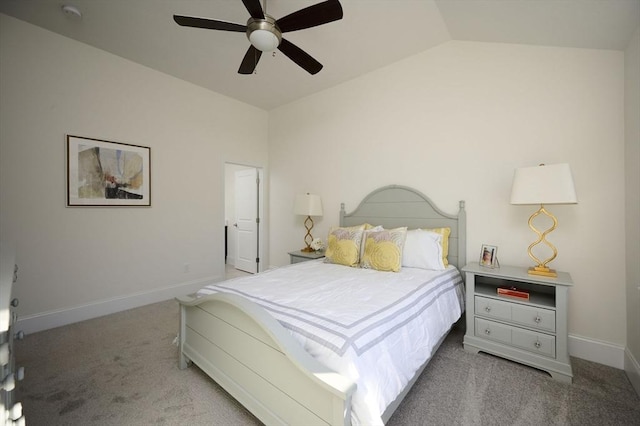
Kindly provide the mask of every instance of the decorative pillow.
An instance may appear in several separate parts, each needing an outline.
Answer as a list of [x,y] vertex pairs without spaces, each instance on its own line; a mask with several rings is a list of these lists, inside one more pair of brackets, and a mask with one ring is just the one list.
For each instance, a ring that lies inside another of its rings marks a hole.
[[443,261],[442,250],[442,235],[437,233],[420,229],[408,230],[403,250],[402,267],[411,267],[432,270],[444,270],[445,268]]
[[407,231],[406,227],[389,230],[375,231],[368,231],[363,242],[364,246],[364,254],[361,263],[361,267],[384,271],[390,271],[397,272],[401,269],[402,263],[402,253]]
[[377,231],[381,231],[385,229],[380,225],[376,226],[371,225],[365,222],[364,226],[364,230],[362,238],[362,240],[360,248],[360,263],[362,260],[364,255],[365,243],[367,236],[369,232]]
[[360,247],[364,230],[364,225],[350,227],[335,227],[330,230],[327,240],[327,248],[325,252],[325,262],[350,266],[357,266],[360,258]]
[[442,235],[442,257],[444,266],[446,267],[448,266],[448,262],[447,258],[448,256],[449,236],[452,230],[448,227],[439,228],[425,229],[423,230],[434,232]]

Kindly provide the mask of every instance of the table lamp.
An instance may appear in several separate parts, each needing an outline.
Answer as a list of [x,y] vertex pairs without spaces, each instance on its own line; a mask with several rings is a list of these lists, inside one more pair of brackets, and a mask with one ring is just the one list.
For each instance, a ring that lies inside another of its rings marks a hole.
[[297,215],[307,216],[304,222],[305,227],[307,231],[304,240],[306,247],[300,250],[303,252],[312,252],[315,250],[311,246],[313,239],[311,232],[313,225],[313,221],[311,216],[322,216],[323,213],[322,208],[321,196],[313,194],[307,193],[306,194],[296,195],[294,205],[294,213]]
[[[553,204],[577,204],[577,198],[574,183],[569,165],[565,163],[562,164],[546,165],[542,164],[538,166],[519,168],[515,170],[510,203],[516,205],[540,204],[540,208],[530,216],[528,223],[530,228],[538,235],[538,239],[528,247],[528,255],[538,264],[528,269],[529,274],[550,277],[557,277],[557,272],[546,265],[557,257],[557,249],[545,237],[557,227],[557,218],[545,209],[544,205]],[[547,259],[542,261],[532,253],[533,247],[542,243],[546,244],[552,251],[552,255]],[[542,232],[537,229],[533,223],[534,219],[542,213],[551,219],[553,223],[550,228]]]

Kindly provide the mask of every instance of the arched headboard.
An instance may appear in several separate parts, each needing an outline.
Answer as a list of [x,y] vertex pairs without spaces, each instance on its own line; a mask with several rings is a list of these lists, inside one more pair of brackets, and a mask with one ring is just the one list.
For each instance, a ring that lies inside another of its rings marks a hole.
[[340,226],[352,226],[367,223],[374,225],[381,225],[388,229],[405,226],[411,229],[448,227],[452,229],[449,239],[449,248],[448,261],[459,269],[466,265],[466,213],[464,207],[464,201],[460,201],[458,215],[451,215],[443,212],[426,196],[420,192],[409,187],[398,185],[390,185],[375,190],[366,196],[354,211],[346,214],[344,202],[341,204],[340,217]]

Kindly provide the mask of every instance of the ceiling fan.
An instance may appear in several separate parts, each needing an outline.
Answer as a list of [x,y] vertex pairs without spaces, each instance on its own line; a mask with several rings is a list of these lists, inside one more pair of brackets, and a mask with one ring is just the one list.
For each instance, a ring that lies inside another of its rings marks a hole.
[[317,73],[324,67],[319,62],[295,45],[282,37],[282,33],[300,30],[324,24],[341,19],[343,15],[343,10],[338,0],[328,0],[297,11],[277,20],[266,13],[266,0],[264,12],[259,0],[241,0],[251,16],[245,25],[216,20],[178,15],[174,15],[175,22],[182,26],[237,32],[245,32],[251,44],[242,61],[238,73],[252,75],[263,52],[273,52],[276,48],[293,61],[312,75]]

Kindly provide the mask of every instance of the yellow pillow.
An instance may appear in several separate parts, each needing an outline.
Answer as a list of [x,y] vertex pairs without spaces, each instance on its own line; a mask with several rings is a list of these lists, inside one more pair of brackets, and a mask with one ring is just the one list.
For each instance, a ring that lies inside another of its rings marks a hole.
[[330,230],[327,240],[327,248],[325,252],[325,262],[350,266],[357,266],[359,262],[360,252],[360,246],[364,229],[364,225],[350,227],[335,227]]
[[360,263],[362,260],[364,255],[365,243],[368,233],[374,231],[381,231],[385,229],[380,225],[376,226],[371,225],[365,222],[364,227],[364,231],[362,236],[362,240],[360,250],[359,257],[360,255]]
[[448,255],[449,237],[451,230],[448,226],[443,228],[439,228],[425,229],[423,230],[434,232],[442,235],[442,250],[443,258],[442,258],[444,266],[447,267],[448,263],[447,257]]
[[364,253],[361,265],[364,268],[368,268],[383,271],[390,271],[397,272],[401,270],[402,253],[407,231],[406,227],[389,230],[375,231],[369,231],[365,234],[364,249]]

